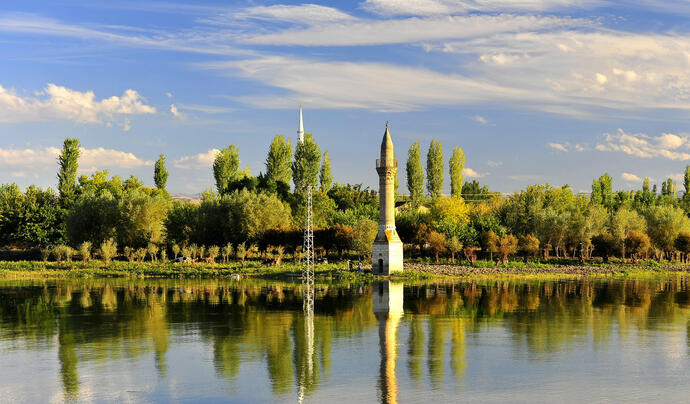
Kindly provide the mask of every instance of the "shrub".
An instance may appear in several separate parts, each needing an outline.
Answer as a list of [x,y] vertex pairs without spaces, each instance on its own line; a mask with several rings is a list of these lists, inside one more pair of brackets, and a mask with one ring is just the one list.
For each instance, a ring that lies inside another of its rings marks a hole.
[[147,247],[147,252],[150,257],[152,261],[157,262],[157,255],[160,249],[157,245],[153,243],[149,243]]
[[111,238],[101,243],[100,248],[100,254],[106,265],[110,264],[110,260],[117,254],[117,244],[114,239]]
[[519,251],[523,253],[525,256],[529,256],[534,257],[539,253],[539,239],[532,234],[528,234],[520,237],[519,239],[518,246]]
[[84,263],[86,263],[91,257],[92,242],[86,241],[82,243],[81,243],[79,247],[79,252],[81,256]]
[[499,241],[498,249],[501,256],[501,259],[503,264],[507,263],[509,255],[516,254],[518,247],[518,241],[516,237],[510,234],[504,234]]
[[227,245],[223,247],[222,252],[222,256],[225,263],[227,263],[229,258],[233,253],[233,248],[231,243],[227,243]]
[[445,253],[446,245],[446,239],[445,234],[434,231],[430,231],[428,235],[427,242],[431,250],[435,256],[435,261],[438,265],[439,261],[439,254]]
[[172,251],[174,255],[174,259],[177,259],[181,251],[181,249],[179,245],[177,244],[173,244],[172,247]]
[[682,261],[687,262],[687,256],[690,251],[690,233],[686,232],[681,232],[676,238],[674,244],[675,248],[680,252]]
[[213,261],[211,262],[215,262],[216,258],[218,257],[220,252],[220,248],[217,246],[211,246],[208,251],[208,257]]
[[628,252],[635,263],[636,263],[640,256],[646,256],[651,244],[649,236],[643,232],[638,230],[629,230],[627,234],[624,242],[626,251]]

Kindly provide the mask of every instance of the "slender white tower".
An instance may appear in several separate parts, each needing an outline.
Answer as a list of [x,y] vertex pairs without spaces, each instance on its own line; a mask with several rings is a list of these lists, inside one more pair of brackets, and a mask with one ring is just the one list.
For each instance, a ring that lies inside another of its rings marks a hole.
[[303,142],[304,138],[303,116],[302,113],[302,106],[300,103],[299,110],[299,125],[297,133],[298,135],[298,142],[301,143]]

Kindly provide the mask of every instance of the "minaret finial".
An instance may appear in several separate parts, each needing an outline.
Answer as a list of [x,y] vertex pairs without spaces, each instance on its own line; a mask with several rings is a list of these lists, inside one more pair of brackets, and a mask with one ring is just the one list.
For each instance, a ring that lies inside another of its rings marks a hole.
[[300,102],[299,109],[299,124],[297,133],[298,135],[298,142],[301,143],[303,142],[304,138],[303,116],[302,111],[302,105]]

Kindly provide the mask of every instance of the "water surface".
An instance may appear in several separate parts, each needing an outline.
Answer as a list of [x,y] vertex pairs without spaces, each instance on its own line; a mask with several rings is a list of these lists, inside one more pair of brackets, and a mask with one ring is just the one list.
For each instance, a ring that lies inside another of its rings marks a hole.
[[304,311],[303,298],[311,294],[299,284],[261,281],[132,280],[0,281],[0,401],[7,402],[243,402],[427,402],[438,401],[527,402],[686,401],[690,392],[689,347],[690,290],[684,277],[648,280],[578,280],[543,282],[510,281],[503,282],[406,284],[383,282],[371,284],[316,284],[313,311]]

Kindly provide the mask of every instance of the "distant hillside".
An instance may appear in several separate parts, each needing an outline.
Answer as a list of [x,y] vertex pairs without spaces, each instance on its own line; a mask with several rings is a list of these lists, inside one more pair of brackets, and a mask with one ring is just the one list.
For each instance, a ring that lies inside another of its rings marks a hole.
[[193,195],[177,193],[174,193],[170,194],[173,200],[178,200],[186,202],[200,202],[199,194]]

